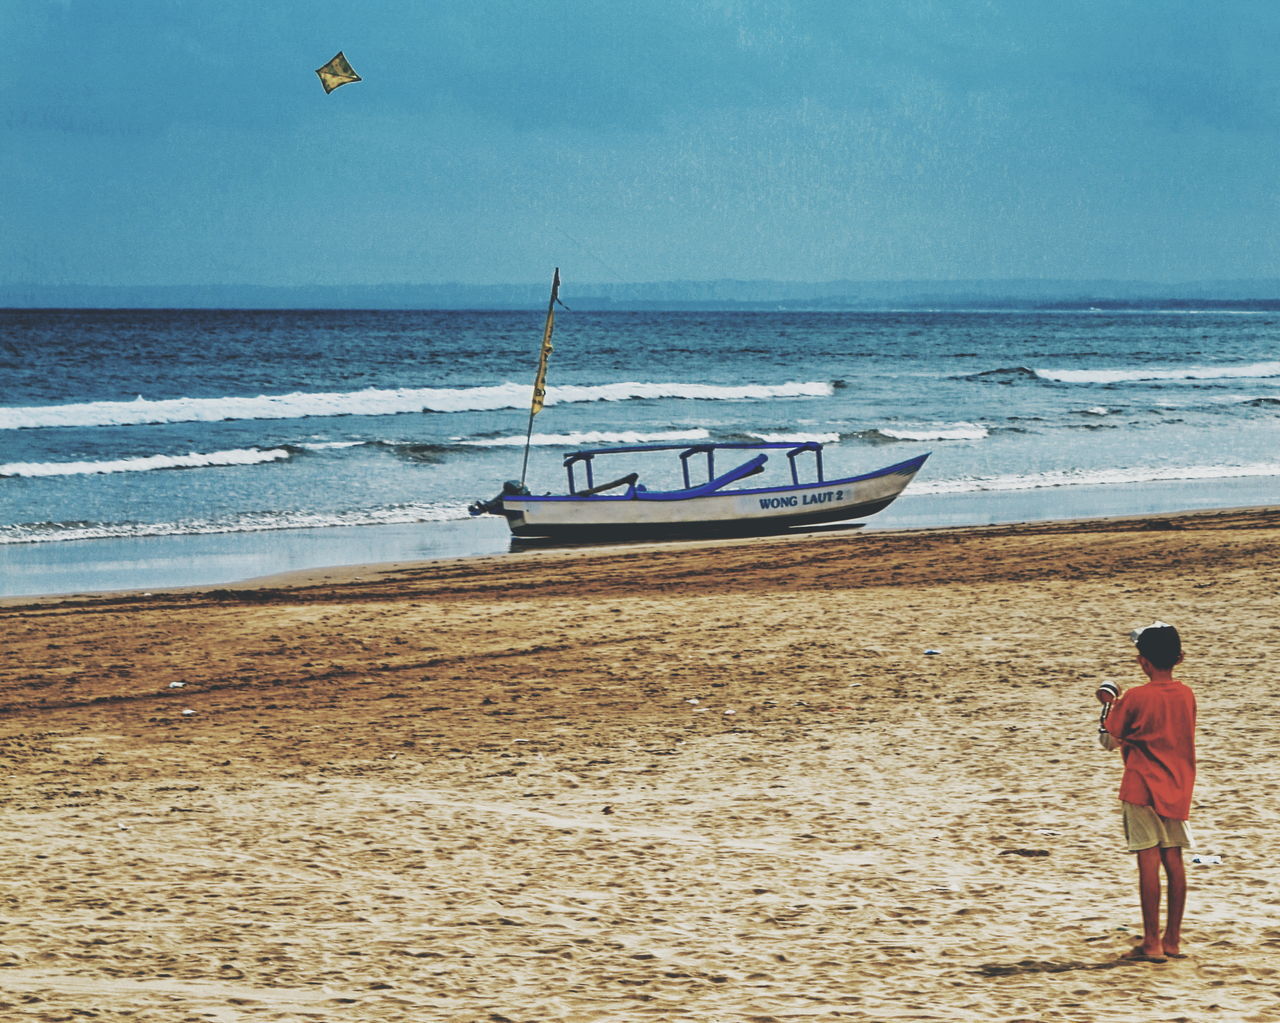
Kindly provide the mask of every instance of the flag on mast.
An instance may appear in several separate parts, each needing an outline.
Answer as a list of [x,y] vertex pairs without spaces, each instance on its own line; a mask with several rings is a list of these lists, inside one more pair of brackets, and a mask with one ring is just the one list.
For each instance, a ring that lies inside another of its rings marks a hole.
[[543,407],[546,392],[545,383],[549,354],[553,351],[552,340],[555,318],[555,307],[558,302],[558,289],[560,285],[558,266],[555,270],[542,342],[538,369],[534,384],[530,416],[536,415]]

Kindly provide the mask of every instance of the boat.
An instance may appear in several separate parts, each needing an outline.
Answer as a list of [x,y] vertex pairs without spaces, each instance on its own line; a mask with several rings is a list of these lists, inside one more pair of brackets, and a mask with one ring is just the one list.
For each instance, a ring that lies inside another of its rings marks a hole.
[[[572,451],[564,457],[568,488],[564,494],[533,495],[525,485],[534,417],[543,409],[551,342],[561,277],[555,269],[533,391],[520,481],[508,481],[494,499],[474,502],[468,509],[473,516],[490,514],[504,517],[514,537],[543,538],[569,542],[710,535],[748,535],[862,518],[882,510],[901,494],[927,459],[928,453],[863,474],[826,480],[820,441],[712,442],[689,445],[633,445]],[[636,470],[599,485],[595,482],[594,459],[630,455],[634,464],[652,453],[677,451],[683,486],[651,490]],[[785,452],[791,483],[761,487],[741,486],[742,482],[764,472],[771,453]],[[799,458],[813,454],[814,478],[801,483]],[[706,479],[695,482],[690,464],[698,456],[705,456]],[[716,454],[730,452],[737,464],[717,473]]]
[[[520,482],[508,480],[499,496],[471,505],[472,515],[503,515],[514,536],[572,541],[675,538],[688,536],[755,535],[805,526],[864,518],[883,509],[899,496],[928,458],[928,453],[860,475],[825,479],[820,442],[704,443],[689,445],[635,445],[574,451],[566,455],[567,493],[534,495]],[[593,467],[597,458],[677,450],[684,485],[675,489],[649,490],[634,471],[597,486]],[[785,452],[792,482],[780,486],[742,487],[741,482],[762,473],[771,453]],[[717,474],[717,453],[754,454]],[[813,454],[814,478],[802,483],[799,458]],[[690,462],[705,455],[706,480],[694,480]]]

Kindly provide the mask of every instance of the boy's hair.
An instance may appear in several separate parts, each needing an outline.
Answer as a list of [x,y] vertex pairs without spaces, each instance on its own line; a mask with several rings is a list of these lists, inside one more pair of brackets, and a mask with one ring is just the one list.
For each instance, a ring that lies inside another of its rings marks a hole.
[[1178,662],[1182,654],[1182,649],[1179,633],[1175,627],[1162,623],[1157,623],[1138,632],[1134,641],[1140,654],[1144,657],[1155,667],[1162,670],[1172,669]]

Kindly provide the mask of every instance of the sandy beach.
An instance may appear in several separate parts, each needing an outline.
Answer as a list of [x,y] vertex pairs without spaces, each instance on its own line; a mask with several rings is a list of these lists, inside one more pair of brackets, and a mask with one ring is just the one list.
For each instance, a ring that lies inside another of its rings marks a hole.
[[[336,570],[212,589],[10,600],[0,606],[0,742],[3,792],[0,1016],[3,1020],[555,1021],[981,1020],[986,1021],[1280,1021],[1280,757],[1275,670],[1280,508],[877,534],[849,531],[713,543],[570,550]],[[1179,676],[1199,694],[1200,773],[1192,819],[1200,851],[1222,863],[1192,867],[1183,959],[1159,964],[1118,963],[1140,931],[1134,864],[1119,839],[1119,758],[1097,748],[1094,691],[1099,681],[1140,682],[1126,633],[1158,617],[1180,626],[1188,654]]]

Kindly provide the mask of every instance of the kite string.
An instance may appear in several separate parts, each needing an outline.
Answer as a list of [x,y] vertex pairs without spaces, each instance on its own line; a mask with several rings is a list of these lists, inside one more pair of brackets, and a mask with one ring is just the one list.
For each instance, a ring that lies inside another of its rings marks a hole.
[[605,269],[615,277],[617,283],[624,284],[628,282],[624,274],[598,253],[556,224],[555,229],[565,238],[580,248],[583,253],[602,265]]

